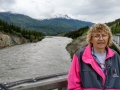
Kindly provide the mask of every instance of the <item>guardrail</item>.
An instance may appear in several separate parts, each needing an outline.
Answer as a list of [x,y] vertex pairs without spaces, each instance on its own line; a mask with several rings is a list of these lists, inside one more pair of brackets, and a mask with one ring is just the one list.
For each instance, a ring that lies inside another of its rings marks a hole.
[[65,72],[63,73],[54,74],[50,75],[44,76],[34,78],[21,80],[12,82],[5,83],[1,83],[0,86],[0,90],[58,90],[56,89],[61,90],[68,90],[66,89],[67,85],[67,73]]
[[115,34],[117,35],[113,35],[113,41],[120,46],[120,34]]
[[115,34],[117,35],[113,35],[113,44],[116,48],[120,55],[120,34]]

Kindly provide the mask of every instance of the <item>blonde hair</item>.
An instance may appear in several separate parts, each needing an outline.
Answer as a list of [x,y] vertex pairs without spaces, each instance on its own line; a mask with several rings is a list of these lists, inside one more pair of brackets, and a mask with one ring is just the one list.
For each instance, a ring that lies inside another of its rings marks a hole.
[[107,46],[110,46],[112,43],[113,39],[111,31],[109,27],[105,24],[97,23],[99,24],[95,24],[88,30],[87,35],[87,36],[86,40],[88,44],[92,45],[90,41],[92,36],[92,34],[102,32],[104,32],[108,34],[109,38],[108,37],[108,42]]

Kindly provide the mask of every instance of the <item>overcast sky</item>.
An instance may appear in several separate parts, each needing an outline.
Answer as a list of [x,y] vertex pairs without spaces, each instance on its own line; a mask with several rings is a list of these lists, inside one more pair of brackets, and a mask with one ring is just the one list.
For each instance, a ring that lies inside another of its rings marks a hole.
[[120,0],[0,0],[0,12],[10,11],[14,13],[17,13],[27,15],[33,18],[37,19],[41,19],[52,18],[56,16],[54,15],[60,15],[58,14],[67,15],[70,17],[74,19],[78,19],[84,21],[88,21],[96,23],[103,23],[113,21],[116,19],[120,18]]

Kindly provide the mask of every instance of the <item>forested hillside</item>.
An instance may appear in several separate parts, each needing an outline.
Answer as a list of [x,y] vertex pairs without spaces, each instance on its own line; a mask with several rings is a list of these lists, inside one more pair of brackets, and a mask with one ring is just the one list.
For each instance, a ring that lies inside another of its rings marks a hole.
[[81,36],[88,31],[89,27],[88,26],[84,26],[86,27],[80,28],[81,29],[71,31],[65,34],[64,36],[66,36],[70,38],[74,39],[80,36]]
[[107,23],[106,24],[111,27],[111,30],[113,34],[120,33],[120,19],[116,19],[115,21]]
[[44,37],[44,35],[40,32],[38,32],[34,30],[30,30],[22,29],[18,26],[15,26],[13,23],[9,24],[6,22],[0,19],[0,32],[10,35],[16,36],[23,37],[27,39],[31,42],[34,42],[42,40]]
[[20,14],[15,14],[8,12],[0,12],[0,19],[1,19],[9,23],[13,23],[14,24],[21,27],[22,29],[33,30],[39,31],[45,34],[46,35],[57,35],[64,32],[67,32],[81,28],[85,26],[90,26],[94,24],[91,22],[87,22],[74,19],[61,18],[62,17],[58,18],[60,17],[55,18],[40,20],[34,19],[28,16]]

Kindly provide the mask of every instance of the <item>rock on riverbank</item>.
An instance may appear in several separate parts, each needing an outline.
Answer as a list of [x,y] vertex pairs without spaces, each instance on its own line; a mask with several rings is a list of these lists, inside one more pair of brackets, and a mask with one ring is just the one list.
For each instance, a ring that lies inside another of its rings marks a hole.
[[5,34],[0,32],[0,48],[4,48],[5,47],[17,45],[29,42],[25,39],[25,38],[11,35]]
[[87,44],[86,39],[86,35],[82,36],[81,36],[75,39],[74,38],[72,42],[68,44],[66,48],[69,53],[70,53],[72,59],[73,54],[79,49],[85,47]]

